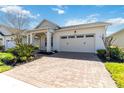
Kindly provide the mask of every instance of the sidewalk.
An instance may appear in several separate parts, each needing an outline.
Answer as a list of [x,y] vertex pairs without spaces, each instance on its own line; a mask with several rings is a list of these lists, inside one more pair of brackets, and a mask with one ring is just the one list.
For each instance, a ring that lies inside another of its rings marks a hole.
[[36,87],[21,81],[15,79],[10,77],[3,74],[0,74],[0,88],[36,88]]

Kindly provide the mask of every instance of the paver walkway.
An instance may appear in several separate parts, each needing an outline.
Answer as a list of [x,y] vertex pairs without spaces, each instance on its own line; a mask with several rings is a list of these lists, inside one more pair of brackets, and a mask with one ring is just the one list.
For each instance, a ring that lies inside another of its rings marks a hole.
[[70,87],[89,88],[87,87],[100,88],[100,87],[105,88],[116,87],[116,86],[110,75],[106,69],[105,68],[103,63],[99,60],[95,54],[81,53],[58,53],[48,56],[44,56],[39,59],[29,63],[19,66],[18,66],[11,70],[4,73],[4,74],[23,81],[36,86],[39,87],[62,87],[62,88],[66,87],[66,88]]

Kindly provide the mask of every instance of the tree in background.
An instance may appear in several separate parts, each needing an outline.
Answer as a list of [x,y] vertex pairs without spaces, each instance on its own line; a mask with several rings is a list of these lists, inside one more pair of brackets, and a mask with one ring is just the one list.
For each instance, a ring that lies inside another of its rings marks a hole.
[[32,21],[33,22],[32,18],[33,19],[37,17],[37,16],[32,14],[29,10],[25,10],[22,6],[11,6],[7,5],[9,6],[0,6],[0,10],[1,14],[0,12],[1,18],[0,16],[1,20],[0,21],[6,26],[7,26],[11,28],[13,28],[14,31],[11,31],[15,38],[14,39],[16,43],[17,44],[21,44],[22,42],[23,33],[26,29],[30,28],[31,22],[31,19]]

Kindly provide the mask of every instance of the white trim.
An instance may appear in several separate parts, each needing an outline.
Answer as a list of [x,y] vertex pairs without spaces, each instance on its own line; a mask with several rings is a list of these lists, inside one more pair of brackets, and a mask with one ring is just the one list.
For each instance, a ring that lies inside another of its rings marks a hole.
[[51,35],[52,33],[48,31],[47,34],[47,52],[51,52]]
[[99,23],[94,23],[84,24],[71,26],[63,27],[61,29],[57,29],[56,32],[59,31],[73,30],[80,29],[89,28],[98,27],[107,26],[111,24],[105,23],[101,23],[103,22]]

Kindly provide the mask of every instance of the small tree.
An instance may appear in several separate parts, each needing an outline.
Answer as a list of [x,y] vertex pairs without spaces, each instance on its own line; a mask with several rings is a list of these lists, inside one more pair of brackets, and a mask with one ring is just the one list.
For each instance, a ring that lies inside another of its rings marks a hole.
[[103,39],[105,47],[106,47],[106,50],[110,45],[111,47],[114,41],[115,41],[113,37],[110,37]]
[[30,17],[27,17],[29,16],[20,11],[12,12],[13,11],[8,11],[5,13],[4,14],[2,18],[3,18],[4,25],[5,24],[10,27],[14,29],[13,33],[12,34],[14,35],[14,39],[17,45],[20,44],[22,44],[23,32],[29,27],[30,21],[31,20]]
[[107,50],[106,52],[106,56],[110,61],[110,54],[109,47],[112,46],[112,45],[115,40],[114,41],[113,37],[109,37],[107,38],[102,38],[103,41],[106,49]]

